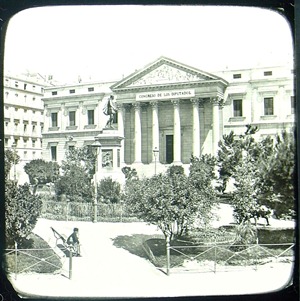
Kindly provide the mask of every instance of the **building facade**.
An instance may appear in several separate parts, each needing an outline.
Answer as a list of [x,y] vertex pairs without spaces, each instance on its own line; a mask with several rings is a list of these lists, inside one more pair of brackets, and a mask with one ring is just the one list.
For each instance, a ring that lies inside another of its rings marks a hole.
[[[279,67],[224,71],[211,74],[183,64],[165,57],[161,58],[117,82],[102,84],[84,84],[47,89],[45,95],[45,130],[43,134],[43,157],[47,160],[62,160],[66,150],[70,147],[92,144],[95,138],[105,126],[107,117],[103,115],[103,104],[110,95],[114,96],[117,115],[115,127],[119,136],[124,138],[121,143],[121,166],[127,165],[136,168],[139,174],[150,175],[154,172],[153,163],[157,171],[164,171],[171,164],[181,165],[188,169],[191,154],[198,157],[203,154],[216,154],[219,140],[231,131],[241,134],[245,131],[247,123],[259,127],[257,138],[278,133],[284,129],[291,129],[294,125],[295,100],[293,86],[293,74],[291,69]],[[94,115],[93,122],[88,119]],[[95,91],[89,91],[93,86]]]
[[44,94],[44,89],[47,84],[42,76],[35,74],[33,75],[24,75],[12,76],[8,75],[4,76],[4,87],[3,91],[4,105],[4,141],[5,149],[10,149],[18,154],[20,158],[19,164],[15,165],[11,171],[10,178],[18,180],[19,183],[23,183],[28,181],[27,175],[24,171],[24,165],[34,159],[42,158],[42,134],[44,127],[44,107],[42,97]]
[[56,161],[59,163],[64,160],[67,151],[75,147],[81,147],[93,144],[95,138],[101,131],[106,124],[108,117],[103,112],[104,106],[111,94],[110,86],[114,83],[81,83],[73,85],[68,85],[45,88],[45,94],[43,99],[45,112],[45,130],[43,133],[43,158],[48,161]]

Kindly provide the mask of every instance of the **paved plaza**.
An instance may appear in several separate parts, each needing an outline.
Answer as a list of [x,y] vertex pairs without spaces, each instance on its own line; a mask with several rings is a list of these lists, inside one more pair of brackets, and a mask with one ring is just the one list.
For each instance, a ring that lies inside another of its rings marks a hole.
[[[72,280],[68,279],[68,272],[69,258],[63,258],[64,268],[59,274],[19,274],[16,280],[12,274],[11,281],[15,288],[21,295],[28,296],[75,297],[152,297],[185,296],[247,294],[274,291],[286,286],[291,276],[292,265],[287,263],[270,263],[260,266],[258,270],[241,268],[233,271],[221,272],[198,272],[172,273],[168,276],[153,266],[151,262],[114,245],[113,239],[119,236],[138,234],[154,235],[162,233],[155,226],[144,223],[105,223],[53,221],[44,219],[39,219],[34,231],[53,247],[56,241],[50,227],[54,227],[59,232],[66,235],[72,233],[72,229],[77,226],[80,230],[80,239],[82,246],[82,257],[73,257],[73,265]],[[274,226],[290,227],[293,222],[282,222],[272,220]],[[230,218],[224,214],[224,218],[216,221],[214,225],[230,223]],[[230,209],[224,205],[223,210],[230,213]]]

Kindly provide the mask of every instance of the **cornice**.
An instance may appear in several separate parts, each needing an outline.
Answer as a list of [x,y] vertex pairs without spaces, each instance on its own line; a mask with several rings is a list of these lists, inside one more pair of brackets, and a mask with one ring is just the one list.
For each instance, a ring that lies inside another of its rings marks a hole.
[[59,101],[63,102],[75,100],[78,101],[90,100],[90,99],[98,97],[102,97],[100,100],[101,102],[106,93],[102,92],[100,93],[88,94],[68,95],[62,96],[48,97],[44,97],[41,99],[45,102],[55,101],[55,102]]
[[135,87],[126,87],[113,89],[112,91],[117,94],[121,92],[137,93],[143,91],[152,91],[174,89],[189,88],[203,86],[207,86],[218,85],[220,84],[226,88],[228,83],[224,80],[216,79],[217,80],[198,81],[194,82],[174,83],[158,85],[141,86]]

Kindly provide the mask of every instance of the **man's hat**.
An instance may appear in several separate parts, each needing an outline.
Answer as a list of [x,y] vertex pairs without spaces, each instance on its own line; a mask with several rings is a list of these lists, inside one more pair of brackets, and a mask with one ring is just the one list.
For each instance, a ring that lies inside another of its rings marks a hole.
[[73,231],[78,231],[78,228],[74,228]]

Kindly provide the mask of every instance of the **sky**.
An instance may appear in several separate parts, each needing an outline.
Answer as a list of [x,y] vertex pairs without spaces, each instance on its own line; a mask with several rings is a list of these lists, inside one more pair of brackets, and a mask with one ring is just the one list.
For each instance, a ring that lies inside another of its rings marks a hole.
[[160,57],[164,56],[195,68],[208,72],[268,66],[284,65],[293,61],[292,33],[287,22],[280,14],[266,9],[234,7],[171,6],[70,6],[66,7],[55,7],[33,8],[17,13],[9,22],[5,41],[4,70],[15,74],[26,72],[37,72],[44,76],[51,75],[57,80],[63,83],[71,83],[80,76],[84,81],[115,81],[123,78],[153,62]]

